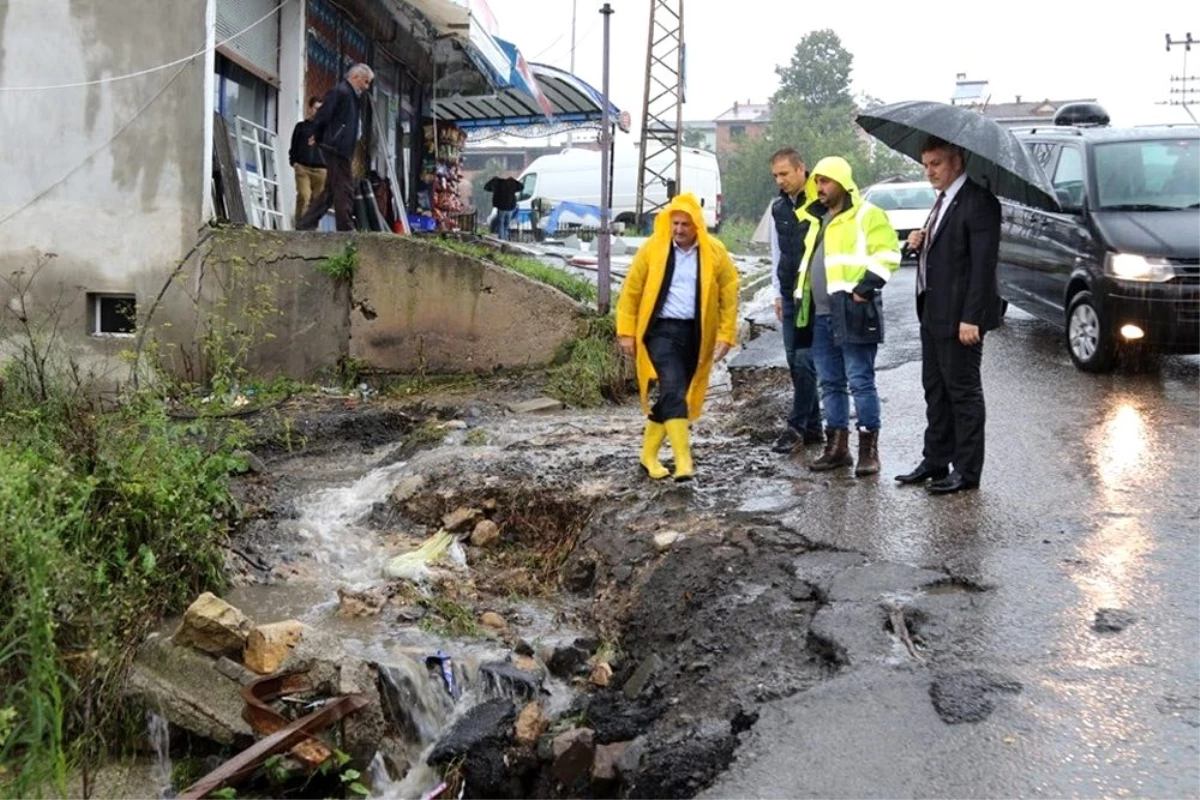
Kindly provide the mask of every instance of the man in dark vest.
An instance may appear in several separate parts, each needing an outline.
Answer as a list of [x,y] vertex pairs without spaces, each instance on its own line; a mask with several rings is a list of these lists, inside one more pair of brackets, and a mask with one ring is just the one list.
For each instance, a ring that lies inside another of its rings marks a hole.
[[359,136],[361,94],[369,88],[374,76],[370,67],[361,63],[353,66],[347,71],[345,79],[328,92],[312,121],[312,134],[321,150],[327,170],[327,180],[321,193],[313,198],[304,214],[297,220],[296,229],[301,230],[314,230],[332,204],[335,214],[337,231],[354,231],[353,212],[353,183],[351,163]]
[[808,223],[797,218],[796,209],[816,201],[815,186],[808,178],[805,164],[795,148],[783,148],[773,155],[770,163],[772,174],[781,192],[771,205],[771,226],[772,282],[776,291],[775,314],[781,325],[785,353],[793,388],[792,406],[783,432],[774,443],[772,449],[779,453],[791,453],[802,445],[819,444],[824,441],[817,377],[811,349],[812,337],[811,324],[803,328],[796,328],[795,288],[799,265],[804,252],[804,241]]

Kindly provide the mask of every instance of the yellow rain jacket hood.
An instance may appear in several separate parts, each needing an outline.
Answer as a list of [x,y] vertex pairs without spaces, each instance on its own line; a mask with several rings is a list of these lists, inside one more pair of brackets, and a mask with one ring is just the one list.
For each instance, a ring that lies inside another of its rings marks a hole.
[[650,414],[649,385],[657,376],[646,349],[644,340],[660,302],[670,287],[664,285],[667,262],[672,249],[671,215],[682,210],[690,216],[697,230],[699,301],[699,353],[697,367],[687,393],[688,415],[691,421],[700,417],[706,394],[712,365],[713,350],[717,341],[736,345],[738,273],[724,245],[708,233],[700,204],[693,194],[685,193],[675,197],[657,214],[652,235],[636,254],[622,286],[616,309],[617,336],[632,336],[635,341],[636,368],[643,413]]
[[[812,179],[822,176],[840,184],[847,191],[847,204],[831,219],[821,220],[824,208],[815,209],[813,204],[797,211],[798,219],[811,221],[807,232],[796,285],[797,327],[807,326],[813,313],[810,267],[818,240],[823,239],[825,284],[831,303],[830,322],[835,344],[869,344],[882,342],[884,333],[881,301],[879,293],[899,266],[901,256],[897,234],[883,210],[863,200],[853,179],[851,166],[843,157],[822,158],[812,170]],[[851,302],[854,295],[866,299],[865,303]]]

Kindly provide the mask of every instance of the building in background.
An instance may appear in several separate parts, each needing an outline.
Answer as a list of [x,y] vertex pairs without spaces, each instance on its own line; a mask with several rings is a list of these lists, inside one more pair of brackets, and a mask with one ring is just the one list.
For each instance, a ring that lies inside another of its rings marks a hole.
[[989,81],[968,79],[965,73],[957,73],[955,87],[950,100],[952,105],[974,108],[1006,127],[1021,127],[1051,122],[1058,109],[1064,105],[1077,102],[1096,102],[1096,98],[1083,98],[1064,100],[1056,100],[1044,99],[1032,102],[1023,100],[1021,95],[1015,95],[1013,102],[1002,102],[990,92]]
[[756,104],[748,101],[744,104],[735,101],[731,107],[715,118],[715,152],[720,156],[725,156],[737,150],[740,140],[761,138],[765,133],[771,118],[770,106],[766,103]]

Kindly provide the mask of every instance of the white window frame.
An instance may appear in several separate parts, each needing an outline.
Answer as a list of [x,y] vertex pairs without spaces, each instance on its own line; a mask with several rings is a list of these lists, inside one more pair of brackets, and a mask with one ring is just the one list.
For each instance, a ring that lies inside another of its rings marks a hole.
[[[137,298],[135,294],[119,293],[93,292],[88,295],[91,308],[91,327],[90,336],[101,338],[133,338],[136,334],[136,310]],[[134,331],[128,332],[101,331],[102,305],[105,300],[126,301],[132,301],[134,306]]]

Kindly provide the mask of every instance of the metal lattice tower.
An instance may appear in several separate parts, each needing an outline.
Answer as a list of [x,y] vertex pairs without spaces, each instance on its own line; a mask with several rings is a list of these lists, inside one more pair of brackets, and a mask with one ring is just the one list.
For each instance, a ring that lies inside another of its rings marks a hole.
[[643,219],[650,217],[666,204],[653,202],[646,197],[647,188],[657,183],[667,187],[667,197],[681,190],[682,105],[685,99],[683,0],[651,0],[644,100],[642,112],[641,142],[637,190],[637,230],[643,230]]

